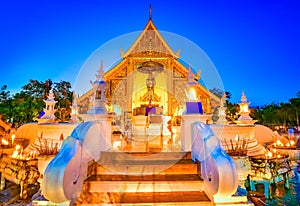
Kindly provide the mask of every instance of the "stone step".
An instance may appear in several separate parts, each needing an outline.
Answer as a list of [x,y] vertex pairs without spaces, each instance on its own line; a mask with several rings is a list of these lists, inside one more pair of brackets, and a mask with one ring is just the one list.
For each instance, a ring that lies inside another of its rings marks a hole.
[[84,184],[84,191],[92,193],[97,192],[133,192],[148,192],[155,193],[159,192],[190,191],[200,191],[204,190],[203,182],[199,175],[151,175],[137,176],[115,175],[93,175],[86,180]]
[[180,174],[168,175],[161,174],[149,175],[135,175],[137,176],[131,175],[124,175],[121,174],[117,175],[94,175],[86,179],[87,183],[89,181],[203,181],[201,177],[200,176],[195,174],[193,175]]
[[122,152],[112,151],[109,151],[105,152],[101,152],[101,155],[100,162],[104,163],[105,162],[115,160],[128,160],[132,161],[136,160],[140,161],[145,160],[143,161],[154,160],[174,160],[187,159],[191,159],[191,152]]
[[92,194],[88,193],[82,194],[82,195],[79,201],[80,205],[87,205],[85,206],[98,204],[105,205],[119,205],[128,206],[137,205],[141,206],[146,205],[170,205],[174,206],[176,205],[180,206],[185,205],[193,206],[200,205],[213,205],[209,199],[206,194],[202,191],[182,191],[178,192],[168,192],[150,193],[140,192],[124,193],[120,192],[112,193],[94,193]]
[[102,164],[98,162],[91,163],[89,167],[89,175],[104,174],[115,174],[134,175],[138,175],[161,174],[200,174],[200,168],[199,164],[195,164],[192,160],[188,159],[180,159],[179,161],[175,160],[157,160],[139,161],[121,160],[123,161],[116,160]]
[[194,163],[191,159],[191,153],[173,152],[158,152],[160,153],[138,152],[125,153],[119,152],[101,152],[101,159],[97,162],[90,162],[88,170],[88,177],[84,183],[83,192],[78,200],[78,204],[83,205],[99,204],[112,205],[211,205],[211,202],[204,192],[204,184],[199,174],[199,164]]

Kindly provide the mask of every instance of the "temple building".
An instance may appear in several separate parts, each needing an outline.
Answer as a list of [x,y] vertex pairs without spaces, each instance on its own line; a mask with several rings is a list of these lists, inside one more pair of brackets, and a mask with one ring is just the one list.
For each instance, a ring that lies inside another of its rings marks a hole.
[[[107,84],[107,88],[105,96],[107,100],[108,111],[113,112],[114,105],[122,111],[122,115],[129,112],[131,116],[146,116],[149,114],[158,114],[166,116],[170,116],[174,118],[181,115],[185,108],[185,103],[188,98],[187,83],[192,78],[196,83],[194,87],[195,97],[202,102],[203,110],[205,114],[211,114],[214,108],[220,104],[220,98],[210,92],[205,86],[200,83],[200,73],[196,74],[190,66],[185,66],[179,58],[179,51],[175,53],[171,48],[157,29],[153,22],[151,14],[148,23],[135,41],[126,52],[121,49],[121,61],[108,70],[104,75],[104,79]],[[90,110],[93,105],[93,89],[92,89],[77,99],[80,114],[85,114]]]
[[[241,116],[235,124],[227,124],[226,119],[226,95],[220,98],[211,93],[204,85],[199,72],[195,72],[191,65],[187,66],[179,57],[179,52],[175,53],[164,39],[153,23],[150,5],[150,18],[145,28],[126,52],[121,51],[122,60],[104,72],[103,61],[99,58],[99,69],[95,68],[96,79],[90,81],[92,86],[91,90],[74,100],[72,106],[72,121],[60,124],[51,120],[55,102],[50,94],[46,101],[46,118],[36,124],[26,124],[15,133],[23,137],[29,133],[32,140],[41,142],[39,137],[60,144],[60,151],[47,165],[42,171],[41,193],[48,201],[49,205],[65,204],[74,205],[134,205],[138,204],[147,205],[248,205],[246,196],[237,194],[238,185],[248,177],[251,169],[243,170],[247,162],[249,156],[264,155],[264,147],[258,144],[255,121],[250,118],[248,108],[249,103],[243,93],[240,105],[241,109]],[[213,110],[219,106],[219,123],[211,124]],[[260,127],[259,131],[265,139],[267,129]],[[238,153],[237,163],[226,152],[236,155]],[[232,148],[228,146],[230,141]],[[24,194],[28,194],[26,188]]]

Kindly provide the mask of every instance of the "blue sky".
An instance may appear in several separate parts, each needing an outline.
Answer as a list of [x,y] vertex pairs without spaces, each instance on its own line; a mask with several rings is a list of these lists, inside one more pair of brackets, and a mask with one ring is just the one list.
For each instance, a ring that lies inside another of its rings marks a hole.
[[[232,92],[232,102],[238,102],[243,89],[251,105],[262,105],[274,102],[287,102],[289,98],[295,97],[300,88],[299,80],[300,74],[300,3],[296,0],[285,1],[273,0],[227,0],[161,1],[157,0],[123,1],[112,1],[90,0],[85,1],[33,0],[20,1],[22,0],[0,1],[0,66],[1,70],[0,79],[0,86],[8,84],[8,90],[16,92],[31,79],[43,81],[50,78],[54,81],[66,80],[74,83],[82,65],[95,50],[106,42],[121,35],[142,30],[145,26],[149,17],[149,5],[152,4],[153,18],[154,23],[159,30],[167,31],[185,37],[199,46],[210,57],[221,77],[226,91]],[[86,86],[90,87],[89,81]]]

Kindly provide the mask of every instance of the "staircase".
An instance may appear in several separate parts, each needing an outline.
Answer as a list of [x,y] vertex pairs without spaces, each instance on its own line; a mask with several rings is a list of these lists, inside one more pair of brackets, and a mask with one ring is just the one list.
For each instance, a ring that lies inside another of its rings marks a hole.
[[191,159],[191,153],[173,152],[147,153],[139,152],[134,153],[110,152],[102,152],[100,161],[90,163],[88,170],[88,177],[84,184],[83,191],[76,203],[78,205],[93,205],[91,204],[106,205],[211,205],[211,202],[203,191],[203,182],[199,174],[200,169],[199,164],[195,164]]

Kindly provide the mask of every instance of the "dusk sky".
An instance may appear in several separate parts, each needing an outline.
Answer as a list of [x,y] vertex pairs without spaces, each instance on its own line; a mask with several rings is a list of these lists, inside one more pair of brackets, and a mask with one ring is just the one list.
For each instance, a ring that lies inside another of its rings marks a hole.
[[[28,83],[29,79],[36,79],[42,81],[49,79],[57,82],[63,80],[75,83],[78,74],[83,64],[95,50],[108,41],[121,35],[142,30],[148,22],[149,16],[149,5],[152,4],[152,15],[154,24],[160,30],[174,33],[188,39],[198,45],[209,57],[215,66],[223,82],[225,90],[232,94],[232,101],[236,103],[240,101],[241,93],[243,89],[252,106],[270,104],[274,102],[286,102],[291,98],[295,97],[300,88],[300,1],[296,0],[205,0],[181,1],[171,0],[110,1],[92,0],[83,1],[45,0],[7,0],[0,2],[0,66],[1,70],[0,79],[0,86],[8,84],[8,90],[13,93],[20,91],[22,86]],[[87,88],[91,88],[90,82],[86,82]],[[93,78],[98,68],[94,68]]]

